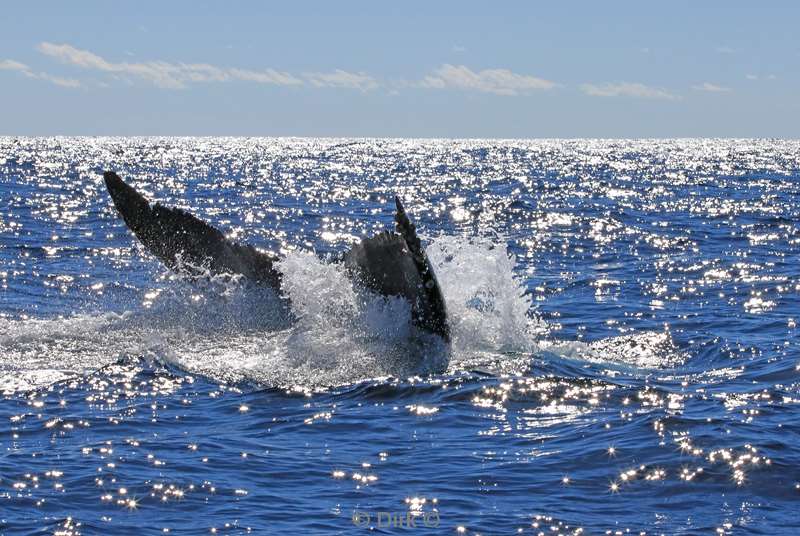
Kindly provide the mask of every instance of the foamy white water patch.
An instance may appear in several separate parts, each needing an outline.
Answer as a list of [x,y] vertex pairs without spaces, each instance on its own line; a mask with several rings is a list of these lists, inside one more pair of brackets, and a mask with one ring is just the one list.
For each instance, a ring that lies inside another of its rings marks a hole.
[[638,369],[649,370],[674,367],[684,363],[688,357],[686,352],[680,350],[675,344],[669,331],[656,332],[652,331],[647,331],[638,333],[607,338],[588,343],[577,341],[544,341],[539,344],[540,351],[549,352],[563,358],[598,364],[621,365]]
[[331,377],[348,381],[358,378],[391,374],[396,375],[441,371],[447,363],[448,353],[436,338],[420,332],[412,325],[410,306],[403,298],[379,296],[353,284],[341,264],[328,263],[307,252],[296,251],[288,254],[277,266],[283,275],[282,289],[290,301],[293,313],[297,320],[286,346],[287,356],[295,367],[311,367],[318,374],[325,370]]
[[450,236],[442,236],[433,240],[427,251],[445,296],[452,334],[454,355],[463,357],[482,352],[527,352],[535,349],[537,337],[546,330],[546,326],[533,316],[532,301],[521,278],[515,274],[516,259],[503,245],[499,245],[487,238],[466,238]]
[[132,354],[141,355],[147,354],[153,342],[140,331],[129,329],[128,324],[131,314],[120,315],[109,313],[96,316],[88,315],[78,315],[70,318],[41,320],[37,319],[18,320],[0,319],[0,390],[6,393],[34,388],[52,383],[75,375],[93,371],[124,355]]
[[283,276],[284,301],[272,290],[245,285],[233,278],[210,278],[200,284],[170,275],[156,289],[143,291],[144,298],[124,314],[80,315],[63,320],[0,320],[0,351],[4,357],[0,370],[0,388],[11,391],[34,387],[73,375],[90,372],[122,357],[142,357],[176,365],[191,373],[200,373],[221,381],[248,381],[263,385],[336,385],[387,375],[398,376],[443,371],[450,359],[451,368],[508,352],[527,352],[536,348],[536,332],[543,327],[531,315],[531,301],[514,272],[514,257],[489,240],[439,237],[427,248],[445,295],[452,332],[452,346],[448,349],[437,337],[422,333],[413,326],[409,304],[399,297],[382,297],[353,285],[341,264],[329,263],[306,251],[289,252],[277,265]]

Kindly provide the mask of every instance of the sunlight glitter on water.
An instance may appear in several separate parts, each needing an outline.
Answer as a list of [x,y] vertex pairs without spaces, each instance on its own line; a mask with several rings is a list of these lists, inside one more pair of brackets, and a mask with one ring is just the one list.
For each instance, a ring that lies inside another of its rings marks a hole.
[[[116,533],[353,532],[353,511],[437,514],[441,530],[459,534],[792,532],[800,479],[794,414],[800,401],[797,256],[800,252],[800,145],[782,140],[475,140],[69,139],[0,138],[0,290],[0,386],[3,391],[0,476],[1,529],[11,532]],[[221,277],[197,286],[168,273],[134,242],[110,206],[99,177],[103,169],[116,168],[152,199],[191,210],[237,238],[281,253],[294,308],[285,316],[276,296]],[[408,306],[393,300],[364,300],[330,262],[357,238],[391,227],[393,194],[399,194],[419,225],[444,290],[454,333],[447,374],[423,376],[443,355],[409,341]]]

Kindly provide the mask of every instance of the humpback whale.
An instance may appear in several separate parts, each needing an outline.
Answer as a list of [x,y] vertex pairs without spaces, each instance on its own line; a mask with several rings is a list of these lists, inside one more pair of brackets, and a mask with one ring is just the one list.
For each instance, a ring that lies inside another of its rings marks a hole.
[[[104,181],[115,207],[127,226],[146,249],[172,270],[180,270],[196,276],[206,273],[217,274],[237,274],[254,283],[271,287],[280,293],[282,277],[275,265],[279,258],[277,254],[260,250],[250,245],[237,243],[229,239],[219,230],[185,211],[151,203],[131,186],[124,182],[115,172],[107,171],[104,175]],[[409,302],[414,325],[423,331],[437,335],[447,342],[451,339],[445,301],[434,271],[412,223],[399,197],[395,196],[395,230],[384,231],[355,245],[337,261],[344,264],[347,274],[353,282],[383,296],[399,296]]]

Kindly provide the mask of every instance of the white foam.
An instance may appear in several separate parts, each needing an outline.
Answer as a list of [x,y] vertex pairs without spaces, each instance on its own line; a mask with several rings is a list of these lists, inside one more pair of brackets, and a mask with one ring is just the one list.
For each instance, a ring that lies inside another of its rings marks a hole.
[[592,363],[610,365],[619,365],[647,372],[657,369],[677,366],[685,362],[688,358],[687,354],[679,349],[674,342],[669,331],[644,331],[638,333],[610,337],[589,343],[578,341],[540,341],[539,346],[540,351],[553,353],[562,358]]
[[502,246],[487,238],[464,239],[459,237],[443,236],[433,240],[427,251],[445,296],[452,333],[454,355],[464,356],[478,352],[529,352],[535,348],[537,339],[547,327],[532,316],[532,300],[521,279],[514,272],[516,259]]
[[125,314],[78,315],[67,319],[33,320],[0,320],[0,351],[4,357],[0,370],[0,388],[11,391],[42,385],[67,376],[92,371],[123,356],[142,356],[176,365],[192,373],[200,373],[222,381],[250,381],[265,385],[335,385],[377,376],[410,374],[441,370],[448,359],[455,368],[477,356],[534,350],[539,324],[531,317],[531,302],[520,280],[514,275],[514,258],[489,240],[440,237],[427,247],[446,299],[452,331],[452,352],[436,342],[438,338],[415,331],[407,302],[397,297],[385,298],[353,287],[340,265],[325,262],[309,252],[291,251],[277,266],[284,276],[282,288],[292,307],[288,312],[281,305],[280,298],[268,289],[257,289],[230,278],[210,278],[203,283],[190,283],[170,274],[157,289],[142,290],[148,307],[133,303]]

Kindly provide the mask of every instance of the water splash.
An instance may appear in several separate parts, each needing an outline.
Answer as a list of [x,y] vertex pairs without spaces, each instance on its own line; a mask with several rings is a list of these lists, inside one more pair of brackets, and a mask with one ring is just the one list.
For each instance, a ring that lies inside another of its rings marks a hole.
[[426,250],[433,265],[445,296],[452,333],[454,352],[459,356],[483,351],[494,352],[525,352],[534,350],[537,336],[543,333],[545,326],[533,316],[532,300],[516,271],[516,257],[508,253],[504,242],[499,243],[487,238],[466,238],[449,236],[440,236],[435,239]]
[[[263,385],[337,385],[385,375],[403,376],[444,370],[449,359],[473,366],[484,357],[487,362],[506,352],[527,352],[535,348],[535,331],[543,325],[531,317],[531,301],[514,271],[515,261],[502,246],[488,240],[439,237],[428,248],[445,295],[453,334],[452,350],[435,337],[418,331],[411,322],[410,306],[400,297],[383,297],[354,286],[341,265],[325,261],[309,251],[292,250],[276,265],[283,275],[282,291],[289,305],[271,290],[248,285],[237,278],[164,275],[157,291],[147,291],[143,306],[121,314],[79,315],[65,319],[35,320],[2,320],[0,350],[9,357],[4,366],[9,373],[27,378],[15,388],[31,387],[76,373],[90,372],[116,358],[137,355],[164,361],[221,381],[245,381]],[[63,367],[56,376],[48,366],[33,374],[43,363],[60,362]]]

